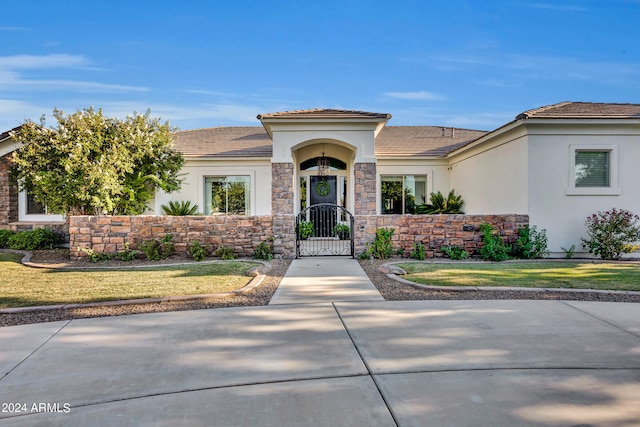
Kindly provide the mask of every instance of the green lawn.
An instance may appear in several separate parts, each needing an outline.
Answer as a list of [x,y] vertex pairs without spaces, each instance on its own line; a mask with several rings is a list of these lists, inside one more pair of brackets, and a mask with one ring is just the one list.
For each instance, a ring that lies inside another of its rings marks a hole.
[[560,288],[640,291],[640,264],[614,263],[568,262],[539,261],[541,262],[503,263],[452,263],[448,264],[434,263],[408,263],[398,265],[409,274],[401,277],[407,280],[422,284],[440,286],[479,286]]
[[87,303],[101,301],[215,293],[238,289],[249,283],[252,278],[246,275],[246,271],[257,264],[249,262],[229,262],[206,264],[193,264],[185,266],[86,270],[58,270],[29,268],[18,263],[21,255],[0,253],[0,308],[75,303]]

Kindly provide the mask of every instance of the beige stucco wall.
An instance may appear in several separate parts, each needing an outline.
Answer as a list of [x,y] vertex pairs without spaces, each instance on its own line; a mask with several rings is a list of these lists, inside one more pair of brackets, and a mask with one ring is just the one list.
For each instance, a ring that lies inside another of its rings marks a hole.
[[[588,255],[581,247],[581,237],[587,237],[585,221],[588,216],[598,211],[604,211],[612,208],[627,209],[640,215],[640,169],[637,164],[640,157],[640,125],[598,123],[590,126],[583,123],[579,125],[548,125],[528,126],[529,138],[529,207],[530,223],[547,230],[550,252],[563,256],[562,247],[567,248],[575,245],[577,255]],[[617,165],[612,163],[612,173],[617,175],[619,192],[613,191],[608,195],[594,188],[593,195],[575,195],[568,191],[573,174],[569,163],[577,146],[582,147],[611,147],[617,151]]]
[[241,175],[250,177],[251,184],[250,197],[250,215],[256,216],[265,215],[271,215],[271,162],[268,160],[244,159],[187,159],[182,172],[185,174],[181,190],[170,194],[160,192],[156,195],[153,205],[153,213],[160,215],[164,213],[161,206],[171,200],[176,201],[189,201],[198,205],[199,213],[203,213],[205,204],[204,183],[206,177],[215,176]]
[[527,139],[522,129],[518,128],[504,132],[488,142],[468,149],[450,159],[450,188],[455,189],[457,194],[461,194],[465,202],[465,212],[469,214],[500,214],[513,213],[520,214],[527,213],[528,209],[527,187],[528,181]]

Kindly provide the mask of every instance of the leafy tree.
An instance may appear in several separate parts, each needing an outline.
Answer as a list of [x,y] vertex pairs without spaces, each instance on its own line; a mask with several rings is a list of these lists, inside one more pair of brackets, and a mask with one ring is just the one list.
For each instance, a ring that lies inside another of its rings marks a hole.
[[135,113],[123,120],[105,117],[101,109],[88,108],[66,116],[62,110],[54,109],[53,115],[57,122],[55,129],[47,128],[44,115],[38,125],[29,119],[12,137],[23,145],[13,153],[13,176],[18,179],[20,187],[30,193],[37,202],[46,204],[49,211],[64,214],[114,214],[134,215],[143,213],[158,187],[168,193],[179,189],[181,182],[179,174],[184,162],[182,155],[173,149],[171,129],[168,122],[163,124],[157,119],[150,118],[148,110],[144,115]]
[[430,194],[430,203],[421,205],[415,208],[415,214],[460,214],[464,213],[463,208],[465,203],[461,195],[456,195],[455,190],[451,190],[446,197],[440,192]]

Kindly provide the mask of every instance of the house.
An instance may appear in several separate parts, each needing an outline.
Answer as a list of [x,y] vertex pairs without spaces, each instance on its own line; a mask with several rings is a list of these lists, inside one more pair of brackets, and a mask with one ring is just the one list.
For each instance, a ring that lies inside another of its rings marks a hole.
[[[619,104],[564,102],[527,111],[516,116],[514,120],[490,132],[434,126],[390,126],[390,114],[330,109],[299,110],[257,115],[262,126],[244,127],[220,127],[175,132],[175,147],[185,155],[185,180],[180,192],[169,194],[157,193],[150,214],[162,215],[161,205],[173,200],[195,202],[205,217],[238,217],[268,219],[272,223],[267,232],[273,234],[284,256],[294,255],[296,222],[301,211],[320,202],[338,205],[341,210],[327,216],[329,229],[352,214],[356,248],[362,248],[379,226],[390,226],[400,231],[397,242],[406,250],[416,241],[428,238],[417,228],[424,228],[429,219],[413,214],[415,206],[424,203],[432,192],[448,193],[452,188],[464,198],[466,214],[478,217],[469,223],[503,221],[513,224],[527,223],[546,229],[552,255],[561,256],[564,248],[575,246],[577,255],[581,255],[581,237],[586,237],[585,218],[596,211],[617,207],[640,213],[640,172],[636,165],[640,155],[640,104]],[[62,218],[47,216],[46,212],[32,213],[27,195],[18,195],[6,182],[7,156],[14,148],[6,132],[0,141],[0,226]],[[440,220],[440,227],[456,226],[443,233],[429,231],[433,249],[444,242],[467,244],[464,235],[457,227],[461,217]]]

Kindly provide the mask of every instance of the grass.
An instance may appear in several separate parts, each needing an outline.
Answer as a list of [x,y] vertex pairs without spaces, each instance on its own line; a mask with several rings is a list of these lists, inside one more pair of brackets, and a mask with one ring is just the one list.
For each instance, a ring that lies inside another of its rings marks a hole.
[[510,263],[453,263],[449,264],[429,263],[407,263],[399,266],[408,273],[403,278],[420,284],[440,286],[475,286],[559,288],[640,291],[640,264],[610,263],[570,262],[559,262],[541,261],[543,262]]
[[241,288],[250,282],[251,277],[246,276],[247,270],[257,264],[247,262],[235,262],[204,264],[193,264],[184,266],[132,268],[123,269],[71,270],[35,269],[19,264],[20,255],[1,253],[0,258],[0,308],[94,302],[185,295],[204,294],[229,291]]

